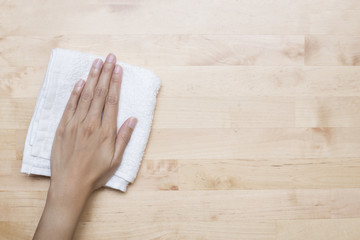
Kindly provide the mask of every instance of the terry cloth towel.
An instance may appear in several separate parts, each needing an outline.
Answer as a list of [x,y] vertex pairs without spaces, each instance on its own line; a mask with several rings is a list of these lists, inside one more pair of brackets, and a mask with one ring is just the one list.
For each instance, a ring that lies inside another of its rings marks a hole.
[[[50,158],[52,145],[58,124],[61,118],[67,102],[69,98],[73,87],[80,78],[86,79],[93,61],[97,58],[101,58],[104,62],[104,57],[68,50],[57,48],[52,50],[50,59],[47,70],[26,137],[21,172],[31,174],[50,176]],[[116,62],[123,67],[123,75],[119,103],[119,111],[117,121],[118,130],[127,118],[133,116],[137,118],[138,122],[123,155],[121,165],[105,186],[125,192],[128,184],[135,180],[148,140],[151,129],[154,111],[156,104],[156,97],[161,85],[161,81],[152,71],[121,62]]]

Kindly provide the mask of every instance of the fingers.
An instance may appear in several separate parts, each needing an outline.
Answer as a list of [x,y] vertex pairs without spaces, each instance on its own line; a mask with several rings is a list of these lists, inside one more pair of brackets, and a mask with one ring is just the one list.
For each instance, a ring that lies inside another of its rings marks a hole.
[[98,81],[99,76],[100,76],[102,64],[103,64],[101,59],[96,59],[93,63],[84,88],[80,97],[77,110],[76,113],[76,117],[77,117],[82,121],[86,116],[88,112],[93,98],[96,85]]
[[114,157],[114,161],[113,162],[116,167],[118,167],[122,159],[123,154],[127,145],[131,138],[131,136],[135,127],[137,123],[137,119],[132,117],[125,121],[119,130],[116,140],[115,147]]
[[101,119],[101,115],[104,107],[105,100],[109,90],[109,85],[111,77],[112,77],[116,62],[116,58],[115,55],[110,53],[107,57],[102,69],[99,79],[95,88],[94,97],[91,103],[91,104],[88,115],[91,116],[95,116]]
[[113,73],[111,78],[109,91],[107,96],[106,98],[103,117],[102,121],[102,125],[110,126],[116,130],[117,126],[117,122],[118,108],[119,103],[120,91],[122,79],[122,69],[120,65],[116,65]]
[[61,124],[64,126],[69,122],[75,113],[77,108],[79,98],[85,84],[85,81],[81,79],[75,84],[69,99],[66,106],[62,117],[60,121],[60,125]]

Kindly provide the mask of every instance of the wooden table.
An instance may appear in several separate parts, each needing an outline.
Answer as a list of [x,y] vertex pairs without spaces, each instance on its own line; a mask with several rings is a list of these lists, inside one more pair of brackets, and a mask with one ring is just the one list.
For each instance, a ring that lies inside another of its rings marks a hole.
[[83,0],[79,1],[8,1],[0,0],[0,239],[31,239],[44,206],[49,179],[45,177],[31,177],[20,173],[24,139],[47,66],[51,49],[61,47],[105,56],[109,52],[114,52],[120,61],[152,69],[162,80],[152,131],[138,178],[125,195],[109,189],[102,189],[92,196],[79,224],[75,239],[260,239],[264,240],[343,239],[360,240],[360,10],[360,0],[270,0],[208,1],[204,0],[150,1]]

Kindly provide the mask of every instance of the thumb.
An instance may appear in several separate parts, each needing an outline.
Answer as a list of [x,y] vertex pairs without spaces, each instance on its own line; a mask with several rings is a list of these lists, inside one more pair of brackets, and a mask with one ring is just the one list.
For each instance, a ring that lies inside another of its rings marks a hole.
[[129,117],[123,124],[120,128],[117,135],[115,144],[114,161],[114,165],[119,166],[121,162],[124,151],[131,138],[134,129],[137,123],[137,119],[134,117]]

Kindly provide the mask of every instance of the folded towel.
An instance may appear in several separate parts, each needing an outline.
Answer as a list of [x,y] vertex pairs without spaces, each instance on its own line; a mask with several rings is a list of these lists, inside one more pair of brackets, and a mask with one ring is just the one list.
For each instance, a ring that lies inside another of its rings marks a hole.
[[[25,142],[21,172],[31,174],[50,176],[50,158],[52,145],[58,124],[61,118],[74,84],[81,78],[86,80],[93,61],[97,58],[105,58],[89,54],[57,48],[52,51],[46,74],[36,104],[33,116],[30,123]],[[113,188],[125,192],[128,184],[135,180],[148,140],[151,129],[154,111],[156,104],[156,97],[161,85],[161,81],[152,71],[120,62],[116,62],[123,67],[123,76],[119,102],[119,110],[117,122],[118,130],[127,118],[133,116],[137,118],[138,122],[123,155],[121,165],[105,186]]]

